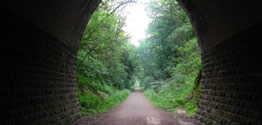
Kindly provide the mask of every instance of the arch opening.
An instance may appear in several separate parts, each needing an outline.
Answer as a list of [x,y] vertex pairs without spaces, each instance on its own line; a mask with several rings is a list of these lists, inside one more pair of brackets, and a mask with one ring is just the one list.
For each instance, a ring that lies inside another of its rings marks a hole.
[[[154,1],[147,3],[137,2],[133,4],[145,4],[149,7],[147,9],[152,21],[149,25],[145,39],[140,41],[140,46],[136,47],[129,43],[128,35],[119,35],[125,32],[120,30],[124,24],[124,19],[129,17],[123,17],[121,11],[118,13],[111,13],[119,6],[107,1],[102,2],[91,18],[89,23],[86,28],[82,39],[78,57],[77,69],[79,82],[79,95],[81,108],[83,114],[90,114],[101,111],[101,104],[105,107],[102,99],[98,101],[105,94],[110,95],[106,99],[114,96],[111,92],[106,90],[110,87],[120,89],[126,88],[127,89],[134,87],[133,83],[140,83],[140,87],[142,87],[147,98],[152,102],[158,106],[166,109],[173,110],[178,107],[185,107],[190,115],[194,114],[197,107],[197,103],[198,93],[200,86],[193,85],[201,67],[200,54],[198,44],[190,22],[186,14],[176,1]],[[157,96],[157,99],[153,99],[152,95]],[[99,94],[103,91],[103,95]],[[110,121],[114,121],[113,117]],[[137,9],[138,7],[132,8]],[[120,3],[119,5],[124,5]]]
[[[1,89],[0,94],[2,98],[0,107],[2,110],[0,123],[7,124],[19,124],[23,123],[42,124],[49,123],[68,124],[76,120],[80,117],[79,110],[79,105],[76,90],[76,56],[82,32],[92,13],[101,1],[92,0],[88,1],[83,0],[76,2],[72,0],[64,1],[60,0],[56,1],[38,1],[28,0],[26,1],[14,1],[1,4],[3,19],[3,23],[0,24],[3,34],[0,39],[2,43],[1,50],[1,56],[4,60],[1,66]],[[208,124],[261,124],[261,93],[259,92],[261,88],[261,56],[261,35],[259,30],[261,29],[261,9],[258,2],[226,1],[222,0],[214,2],[190,0],[178,0],[187,13],[195,31],[200,45],[203,68],[202,74],[203,84],[200,99],[198,106],[198,119],[202,122]]]

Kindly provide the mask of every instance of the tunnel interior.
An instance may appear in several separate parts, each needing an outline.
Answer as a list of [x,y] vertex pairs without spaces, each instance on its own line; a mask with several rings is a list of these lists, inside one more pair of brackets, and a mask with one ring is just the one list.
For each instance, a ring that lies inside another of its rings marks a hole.
[[[1,41],[1,55],[2,59],[1,72],[1,105],[0,103],[1,115],[0,124],[70,124],[80,118],[79,107],[76,84],[76,55],[83,30],[93,12],[101,1],[91,0],[81,0],[77,1],[69,0],[65,1],[59,0],[53,1],[49,0],[41,1],[25,0],[27,1],[9,1],[1,4],[1,10],[2,19],[1,28],[2,32]],[[202,87],[200,99],[198,105],[198,112],[196,116],[200,121],[206,124],[262,124],[261,97],[260,89],[262,89],[262,68],[261,63],[262,37],[260,31],[262,23],[261,20],[261,8],[258,1],[251,2],[227,0],[214,1],[198,0],[180,0],[178,1],[187,13],[189,17],[197,36],[201,51],[201,56],[203,65],[202,74]]]

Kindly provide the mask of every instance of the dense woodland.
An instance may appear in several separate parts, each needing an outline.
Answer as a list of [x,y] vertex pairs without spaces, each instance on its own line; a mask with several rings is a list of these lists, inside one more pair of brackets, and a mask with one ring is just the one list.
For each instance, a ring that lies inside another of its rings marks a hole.
[[196,79],[201,69],[200,52],[196,38],[189,20],[186,14],[183,10],[175,0],[153,0],[149,5],[148,10],[149,16],[152,20],[148,27],[147,34],[148,37],[143,41],[141,41],[141,46],[137,49],[137,54],[139,57],[141,66],[139,76],[140,81],[145,90],[145,94],[153,104],[173,111],[177,107],[183,107],[187,109],[189,115],[194,113],[196,111],[197,105],[199,86],[199,81]]
[[201,67],[200,52],[196,38],[191,25],[187,16],[183,10],[175,0],[152,0],[148,5],[147,9],[148,15],[152,21],[148,26],[146,33],[147,37],[140,41],[140,46],[136,47],[130,43],[130,36],[126,35],[123,29],[125,25],[125,16],[122,12],[122,9],[130,4],[139,4],[134,1],[126,0],[103,0],[92,16],[88,24],[85,29],[81,42],[81,47],[79,48],[77,66],[78,90],[79,99],[83,115],[106,111],[114,105],[122,103],[127,97],[134,87],[140,87],[148,99],[157,106],[171,110],[175,110],[176,107],[183,107],[187,109],[188,115],[192,115],[196,110],[196,106],[198,98],[198,92],[201,84],[198,77]]

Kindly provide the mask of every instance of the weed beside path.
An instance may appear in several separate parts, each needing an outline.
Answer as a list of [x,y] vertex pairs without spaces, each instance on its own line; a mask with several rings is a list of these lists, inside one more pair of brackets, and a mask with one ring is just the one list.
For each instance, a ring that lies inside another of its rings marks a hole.
[[160,93],[156,93],[154,90],[148,89],[144,91],[144,94],[151,103],[158,107],[160,107],[166,109],[170,111],[175,111],[175,109],[179,107],[184,108],[186,109],[187,113],[187,114],[185,115],[190,116],[194,115],[197,109],[197,103],[193,98],[192,100],[188,99],[187,98],[189,92],[185,91],[175,91],[164,93],[166,92]]
[[109,96],[102,99],[98,96],[94,94],[93,93],[86,90],[78,92],[79,100],[81,107],[80,106],[81,112],[81,114],[84,116],[93,114],[98,113],[106,112],[107,111],[114,106],[120,104],[124,101],[125,101],[128,96],[129,96],[130,92],[129,90],[125,89],[121,90],[114,90],[114,92],[110,95]]

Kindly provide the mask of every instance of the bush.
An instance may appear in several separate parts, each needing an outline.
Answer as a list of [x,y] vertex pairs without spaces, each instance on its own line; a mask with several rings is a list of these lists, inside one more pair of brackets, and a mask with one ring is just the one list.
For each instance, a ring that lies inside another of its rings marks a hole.
[[79,90],[78,89],[78,94],[79,100],[81,107],[81,111],[82,115],[90,115],[96,113],[100,113],[105,112],[109,109],[118,104],[120,104],[127,98],[130,93],[130,91],[126,89],[120,91],[112,87],[111,89],[109,86],[106,86],[107,89],[105,90],[109,90],[111,94],[110,96],[105,98],[106,99],[102,99],[97,95],[93,94],[93,93],[86,90],[81,91]]
[[114,93],[117,89],[112,86],[106,85],[105,86],[104,92],[110,95],[113,95]]
[[[182,107],[186,109],[187,111],[187,115],[194,115],[197,109],[197,102],[199,98],[199,93],[201,85],[195,90],[193,90],[193,85],[183,84],[178,84],[172,83],[174,84],[167,84],[160,87],[158,93],[152,89],[146,89],[144,92],[145,96],[148,98],[151,103],[159,107],[167,109],[171,111],[173,111],[178,107]],[[194,93],[194,97],[191,99],[187,98],[193,95],[191,94]]]
[[103,91],[103,87],[100,83],[99,85],[99,81],[98,81],[85,77],[79,73],[77,73],[78,83],[78,85],[80,89],[84,89],[84,87],[88,87],[87,86],[95,90]]
[[[144,92],[146,96],[151,102],[157,106],[170,110],[174,110],[177,107],[182,107],[186,109],[188,115],[192,115],[196,112],[197,108],[197,102],[199,99],[199,93],[201,86],[201,84],[194,89],[193,89],[195,85],[194,82],[202,66],[201,64],[200,57],[199,49],[196,38],[193,38],[177,48],[178,52],[181,55],[177,58],[173,59],[178,63],[171,68],[170,67],[168,72],[172,75],[169,79],[163,80],[157,82],[155,81],[150,83],[146,83],[145,86],[146,91]],[[153,83],[157,83],[158,84],[153,84]]]
[[134,85],[130,87],[130,91],[134,91],[134,90],[136,87]]

